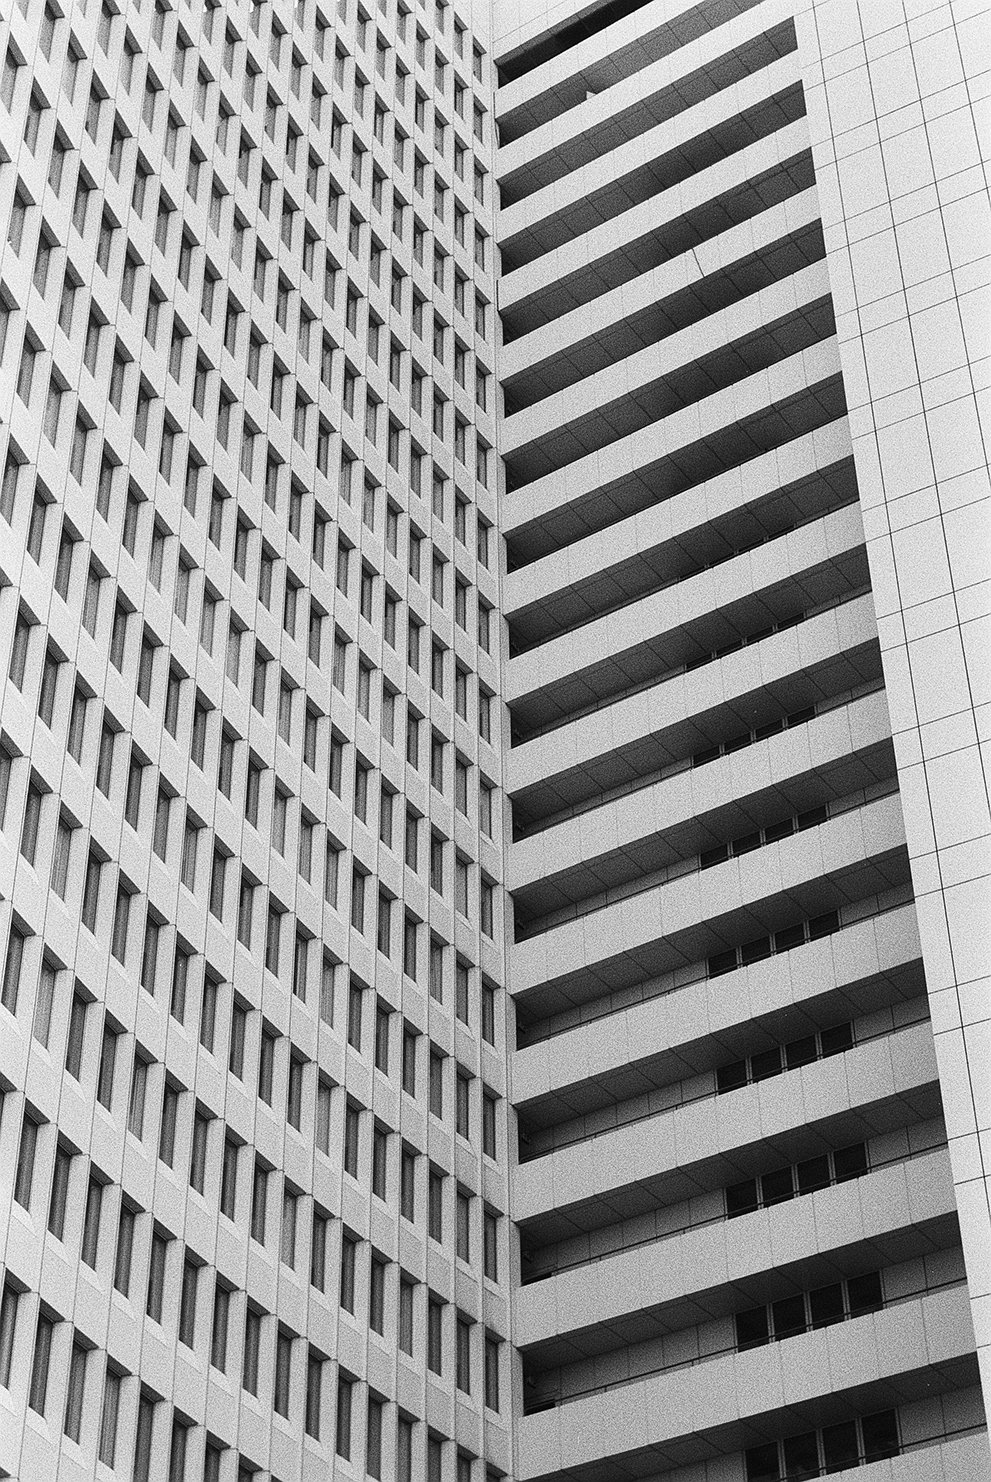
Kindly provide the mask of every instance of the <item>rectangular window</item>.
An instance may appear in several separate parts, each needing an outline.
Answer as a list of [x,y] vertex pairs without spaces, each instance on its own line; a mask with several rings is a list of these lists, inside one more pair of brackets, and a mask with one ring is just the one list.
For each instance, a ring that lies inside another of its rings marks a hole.
[[354,1103],[348,1102],[345,1112],[344,1147],[344,1171],[357,1180],[358,1172],[360,1125],[360,1110]]
[[127,1124],[128,1130],[139,1140],[143,1137],[148,1065],[146,1059],[136,1053],[133,1063],[128,1105]]
[[146,1303],[146,1315],[156,1322],[161,1323],[162,1318],[167,1250],[167,1239],[162,1233],[155,1231],[152,1237]]
[[377,950],[387,957],[391,954],[391,933],[392,899],[384,890],[380,890],[378,900],[377,927]]
[[194,1345],[195,1333],[196,1307],[199,1273],[199,1266],[187,1256],[184,1262],[180,1296],[178,1320],[178,1341],[191,1349]]
[[265,958],[265,963],[267,970],[277,976],[279,971],[282,917],[284,913],[276,904],[270,902],[267,920]]
[[204,1049],[212,1056],[214,1049],[218,984],[211,975],[207,974],[204,978],[201,1003],[199,1031],[199,1040]]
[[372,1177],[371,1181],[372,1193],[384,1202],[386,1198],[387,1178],[388,1134],[384,1128],[377,1126],[373,1130],[372,1151]]
[[54,964],[45,956],[41,965],[32,1031],[34,1038],[44,1047],[48,1048],[51,1026],[52,1014],[55,998],[57,970]]
[[198,843],[201,826],[187,813],[184,830],[180,869],[180,881],[191,893],[195,890]]
[[287,1092],[287,1118],[289,1125],[297,1130],[301,1128],[302,1114],[302,1104],[304,1073],[304,1061],[297,1055],[291,1055],[289,1063],[288,1085]]
[[398,1323],[398,1338],[400,1349],[409,1356],[413,1356],[414,1346],[414,1303],[415,1283],[411,1280],[403,1276],[400,1281]]
[[135,1213],[129,1205],[122,1203],[119,1216],[113,1280],[114,1286],[125,1298],[129,1295],[135,1224]]
[[189,1183],[198,1194],[203,1194],[205,1186],[210,1118],[204,1111],[197,1109],[194,1118],[190,1157]]
[[167,1082],[163,1090],[163,1094],[158,1153],[159,1159],[169,1167],[173,1167],[179,1099],[179,1089],[174,1085]]
[[111,788],[113,771],[114,750],[116,739],[116,730],[106,717],[101,728],[100,744],[97,762],[96,784],[98,788],[105,796],[109,796]]
[[352,927],[364,934],[366,885],[368,877],[356,864],[352,871],[351,918]]
[[500,1405],[499,1363],[500,1355],[500,1344],[498,1339],[486,1335],[484,1354],[484,1387],[486,1407],[498,1412]]
[[470,1262],[470,1240],[471,1196],[459,1188],[456,1195],[456,1250],[457,1258],[467,1263]]
[[259,1371],[262,1320],[261,1315],[256,1309],[250,1308],[246,1311],[244,1344],[242,1360],[242,1386],[248,1393],[257,1396]]
[[321,1426],[321,1417],[323,1361],[311,1348],[307,1356],[307,1368],[305,1402],[304,1427],[306,1433],[319,1441]]
[[132,752],[129,767],[124,810],[125,820],[131,828],[137,830],[140,813],[141,793],[145,763],[132,747]]
[[444,1175],[438,1170],[431,1166],[428,1179],[428,1235],[439,1243],[443,1240]]
[[456,964],[456,981],[455,1008],[457,1018],[466,1025],[469,1021],[469,968],[467,963],[458,957]]
[[268,1105],[272,1104],[276,1034],[268,1028],[263,1028],[261,1038],[258,1065],[257,1093],[260,1100]]
[[291,1382],[292,1343],[290,1335],[283,1330],[278,1331],[276,1343],[273,1407],[277,1414],[288,1417],[289,1409]]
[[369,1303],[369,1328],[382,1336],[385,1330],[385,1306],[386,1262],[378,1257],[373,1256],[370,1266]]
[[242,873],[239,897],[237,936],[240,943],[250,950],[251,944],[255,885],[247,876]]
[[222,1373],[226,1372],[227,1354],[227,1347],[230,1307],[230,1290],[218,1279],[215,1285],[214,1300],[211,1329],[210,1361],[212,1366]]
[[89,1350],[85,1349],[81,1343],[73,1343],[73,1353],[68,1364],[68,1380],[65,1389],[65,1414],[62,1420],[62,1429],[71,1441],[79,1442],[83,1421],[83,1396],[86,1391],[86,1360],[89,1356]]
[[470,868],[469,861],[457,854],[455,865],[455,904],[457,912],[463,916],[468,917],[469,877]]
[[104,1026],[97,1080],[97,1100],[106,1110],[111,1108],[113,1094],[118,1032],[109,1022],[105,1022]]
[[483,978],[481,996],[481,1027],[482,1037],[485,1042],[494,1045],[495,1041],[495,1018],[496,1014],[495,999],[496,990],[492,983]]
[[220,921],[223,917],[223,912],[227,859],[218,846],[214,850],[211,872],[209,904],[210,912]]
[[412,1096],[416,1096],[416,1044],[418,1036],[416,1030],[411,1026],[404,1023],[402,1045],[402,1064],[401,1075],[403,1091]]
[[42,1312],[38,1315],[29,1385],[28,1406],[39,1414],[44,1415],[47,1396],[52,1345],[56,1323],[55,1319]]
[[443,1077],[444,1057],[441,1052],[431,1048],[429,1067],[429,1108],[431,1113],[439,1118],[443,1118]]
[[122,881],[118,886],[111,940],[111,953],[121,963],[125,963],[129,931],[131,909],[131,891]]
[[239,1145],[229,1133],[225,1138],[221,1173],[220,1212],[227,1218],[234,1221],[236,1211],[237,1177],[238,1166]]
[[77,684],[74,691],[70,711],[68,733],[66,746],[70,756],[79,764],[81,759],[85,738],[86,714],[89,698]]
[[84,1044],[85,1022],[87,1002],[79,993],[75,993],[72,1000],[66,1046],[65,1071],[75,1079],[79,1081]]
[[442,1375],[442,1325],[443,1303],[437,1298],[431,1296],[428,1301],[427,1346],[427,1369],[438,1375]]
[[351,1455],[352,1433],[352,1404],[354,1383],[351,1379],[342,1374],[338,1376],[337,1397],[337,1407],[335,1431],[335,1451],[344,1459],[349,1460]]
[[47,1226],[49,1232],[60,1242],[63,1238],[73,1155],[68,1147],[60,1142],[56,1149],[50,1192]]
[[5,1282],[0,1303],[0,1387],[9,1389],[12,1367],[13,1349],[17,1320],[17,1311],[19,1303],[19,1294],[15,1288]]
[[467,1141],[470,1137],[470,1077],[459,1069],[456,1076],[456,1133]]
[[[177,943],[174,956],[170,997],[170,1014],[180,1023],[184,1022],[186,997],[189,975],[190,952]],[[204,1006],[208,997],[207,984],[204,984]]]
[[340,1306],[344,1311],[353,1314],[355,1309],[355,1263],[357,1242],[354,1237],[344,1234],[341,1241],[340,1264],[339,1299]]
[[[401,1415],[397,1427],[396,1482],[413,1482],[413,1421]],[[428,1482],[433,1482],[434,1473],[428,1473]],[[434,1439],[428,1438],[428,1447]]]
[[465,1393],[470,1393],[471,1387],[471,1321],[459,1314],[457,1318],[456,1331],[456,1388]]
[[39,720],[51,729],[53,719],[58,683],[58,675],[61,662],[50,648],[46,653],[43,666],[38,705]]
[[498,1281],[498,1216],[491,1211],[485,1210],[483,1218],[483,1267],[485,1277],[493,1281]]
[[314,1209],[310,1253],[310,1283],[321,1292],[325,1291],[326,1277],[327,1237],[328,1217]]
[[416,981],[418,974],[418,920],[407,910],[404,914],[403,935],[403,970],[405,975]]
[[382,1479],[382,1441],[384,1401],[373,1395],[369,1395],[367,1409],[365,1469],[368,1476],[374,1479]]
[[21,828],[21,852],[28,864],[33,864],[39,842],[39,826],[41,822],[41,801],[43,794],[33,781],[28,786],[28,794],[24,807],[24,823]]
[[376,1007],[374,1061],[376,1069],[387,1075],[389,1070],[389,1035],[390,1011],[380,1002]]
[[120,1374],[108,1364],[105,1376],[100,1418],[98,1458],[101,1462],[112,1469],[115,1463],[120,1401]]
[[483,1153],[494,1160],[497,1156],[496,1109],[497,1098],[491,1093],[487,1091],[483,1093],[482,1108]]
[[252,1197],[250,1230],[251,1238],[261,1245],[265,1244],[269,1171],[256,1159],[252,1188]]
[[14,924],[10,931],[4,969],[0,999],[4,1008],[11,1014],[15,1014],[22,972],[24,945],[27,934]]

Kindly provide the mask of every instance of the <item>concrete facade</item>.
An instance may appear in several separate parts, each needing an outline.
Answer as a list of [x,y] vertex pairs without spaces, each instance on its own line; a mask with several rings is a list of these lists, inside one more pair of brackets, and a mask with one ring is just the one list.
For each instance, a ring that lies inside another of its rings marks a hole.
[[30,1482],[118,1477],[233,1482],[369,1476],[480,1482],[510,1473],[508,1137],[502,916],[496,510],[490,62],[464,15],[385,5],[18,2],[0,17],[0,185],[2,309],[0,569],[2,880],[0,1473]]
[[991,1230],[987,1130],[991,1123],[991,1044],[987,995],[987,924],[991,917],[988,842],[991,821],[981,746],[991,678],[987,591],[991,482],[988,471],[989,266],[982,248],[991,226],[987,181],[987,7],[919,6],[906,15],[818,7],[805,19],[800,34],[818,184],[897,764],[942,1090],[985,1392],[991,1388],[991,1335],[987,1320],[991,1290]]
[[471,0],[13,1],[0,18],[0,1470],[20,1482],[348,1482],[776,1482],[825,1475],[875,1482],[974,1482],[991,1474],[985,1415],[991,1330],[987,897],[987,378],[989,5],[973,0]]
[[822,1475],[968,1479],[991,1475],[979,1378],[987,1343],[987,964],[987,790],[978,745],[987,678],[987,455],[980,433],[986,352],[988,6],[960,4],[524,4],[495,0],[504,422],[507,658],[503,688],[512,723],[505,777],[515,824],[507,865],[516,926],[508,970],[519,1035],[510,1074],[520,1142],[511,1195],[522,1248],[514,1331],[524,1379],[514,1430],[518,1477],[551,1482],[742,1482]]

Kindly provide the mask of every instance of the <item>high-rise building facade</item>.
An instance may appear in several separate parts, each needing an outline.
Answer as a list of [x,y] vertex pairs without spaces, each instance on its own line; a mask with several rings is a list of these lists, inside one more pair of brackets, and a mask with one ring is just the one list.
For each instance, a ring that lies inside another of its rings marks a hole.
[[3,1120],[3,1284],[0,1350],[0,1469],[20,1479],[288,1479],[360,1476],[476,1482],[510,1473],[507,1128],[499,746],[490,58],[454,6],[190,3],[26,0],[5,8],[2,26],[3,404],[0,609],[3,634]]
[[987,883],[989,815],[979,744],[986,700],[987,362],[987,0],[609,0],[129,0],[11,0],[0,21],[0,1474],[28,1482],[291,1482],[330,1477],[411,1482],[766,1482],[836,1473],[874,1482],[975,1482],[991,1473],[981,1383],[989,1390]]
[[888,1480],[991,1476],[979,1372],[989,1381],[988,806],[976,716],[987,702],[988,453],[980,431],[988,337],[987,5],[915,3],[537,5],[495,0],[503,416],[506,696],[513,729],[504,775],[514,817],[507,878],[516,908],[509,977],[519,1037],[510,1072],[520,1140],[511,1201],[521,1240],[521,1285],[513,1304],[523,1383],[515,1426],[518,1478],[576,1482],[753,1482],[839,1473]]

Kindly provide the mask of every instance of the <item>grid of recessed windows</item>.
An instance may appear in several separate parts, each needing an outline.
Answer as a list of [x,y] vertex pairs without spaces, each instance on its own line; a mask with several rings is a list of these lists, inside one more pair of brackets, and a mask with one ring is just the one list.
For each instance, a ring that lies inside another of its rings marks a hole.
[[[12,1254],[0,1309],[0,1381],[89,1465],[129,1468],[135,1477],[272,1478],[300,1474],[302,1450],[335,1450],[371,1475],[487,1479],[509,1471],[504,1291],[507,1270],[501,820],[494,735],[500,637],[496,620],[494,349],[488,60],[454,5],[381,0],[63,6],[20,0],[0,23],[0,386],[0,654],[7,696],[0,739],[0,839],[14,882],[0,909],[0,1015],[23,1080],[4,1081],[0,1152],[12,1170],[10,1217],[51,1247],[42,1280]],[[377,1348],[476,1407],[480,1455],[470,1454],[387,1384]],[[210,1411],[213,1385],[272,1416],[272,1450],[230,1405]],[[181,1410],[163,1396],[151,1352],[189,1367]],[[59,1273],[79,1265],[94,1295],[77,1309]]]

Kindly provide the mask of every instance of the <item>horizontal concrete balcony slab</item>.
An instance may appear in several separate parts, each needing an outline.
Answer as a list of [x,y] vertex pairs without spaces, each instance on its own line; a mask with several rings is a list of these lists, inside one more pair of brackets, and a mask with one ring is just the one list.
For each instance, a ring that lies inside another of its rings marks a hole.
[[517,1475],[522,1482],[554,1478],[562,1482],[616,1482],[746,1448],[777,1433],[798,1430],[806,1417],[810,1428],[849,1416],[851,1409],[867,1413],[961,1385],[975,1372],[973,1327],[968,1292],[963,1287],[928,1294],[861,1318],[742,1354],[734,1354],[612,1388],[518,1422]]
[[[738,0],[729,13],[721,0],[704,0],[687,14],[667,0],[635,5],[634,13],[600,27],[589,37],[578,36],[562,51],[547,34],[546,15],[525,9],[518,12],[514,28],[499,37],[499,65],[510,59],[497,94],[499,128],[509,140],[541,126],[543,122],[583,102],[589,92],[598,92],[621,83],[658,59],[674,53],[732,19],[738,11],[749,10],[759,0]],[[530,67],[519,79],[512,76],[511,52],[526,46]],[[549,41],[548,52],[533,65],[534,49]]]
[[[671,9],[665,0],[634,0],[633,13],[603,25],[591,36],[573,35],[562,51],[558,32],[548,33],[546,14],[517,9],[508,28],[503,18],[495,44],[497,65],[501,70],[496,102],[496,117],[509,140],[542,126],[545,121],[584,100],[590,90],[585,70],[604,61],[605,67],[601,87],[612,86],[686,43],[682,35],[668,24]],[[525,70],[517,75],[516,62],[522,57]],[[708,0],[704,10],[722,9]],[[705,27],[725,22],[725,15]]]
[[742,553],[857,499],[857,482],[845,417],[776,450],[687,490],[604,531],[503,578],[503,609],[509,620],[511,655],[524,653],[559,634],[580,629],[595,617],[623,608],[641,596],[685,580],[707,566],[720,566]]
[[[808,610],[863,583],[863,525],[859,504],[850,504],[783,536],[583,625],[580,640],[567,633],[509,661],[505,671],[504,696],[518,724],[557,724],[558,712],[586,707],[618,690],[626,673],[630,685],[641,677],[662,677],[673,669],[797,612]],[[604,665],[613,667],[610,675],[601,674]]]
[[[844,408],[836,340],[832,336],[668,414],[658,423],[631,432],[607,448],[596,451],[505,496],[503,504],[511,565],[522,565],[613,524],[731,466],[742,463],[842,415]],[[775,408],[782,422],[774,427]]]
[[[681,759],[708,744],[704,733],[685,723],[717,704],[729,704],[800,671],[813,669],[876,642],[877,630],[872,597],[868,594],[812,617],[797,626],[707,665],[619,700],[598,712],[575,719],[551,733],[514,747],[506,758],[505,786],[511,795],[579,769],[588,770],[592,795],[636,774],[631,765],[642,759],[642,775]],[[851,688],[876,670],[854,665],[846,683],[839,683],[836,690],[820,689],[821,696]],[[799,704],[813,703],[803,692]]]
[[500,280],[499,301],[507,342],[534,333],[538,328],[572,313],[703,241],[716,240],[727,230],[813,185],[807,120],[798,118],[766,137],[745,144],[737,153],[715,162],[671,186],[660,196],[628,207],[620,217],[589,229],[579,240],[565,243]]
[[913,1094],[936,1083],[937,1074],[931,1026],[926,1020],[884,1037],[860,1043],[845,1053],[724,1095],[692,1102],[556,1150],[513,1170],[513,1218],[522,1225],[552,1212],[557,1220],[597,1204],[614,1204],[620,1219],[625,1189],[632,1189],[658,1203],[672,1202],[664,1193],[677,1180],[695,1180],[699,1188],[727,1185],[791,1158],[787,1134],[819,1132],[828,1139],[830,1126],[843,1127],[846,1142],[863,1137],[864,1117],[876,1133],[904,1124],[905,1113],[894,1105],[905,1098],[915,1108],[930,1105],[924,1098],[913,1102]]
[[834,1474],[832,1482],[931,1482],[934,1474],[948,1482],[968,1482],[988,1474],[991,1469],[991,1456],[987,1428],[935,1439],[891,1459],[880,1461]]
[[568,315],[508,343],[502,351],[500,374],[510,426],[520,406],[528,406],[617,362],[711,313],[710,301],[741,299],[750,291],[749,280],[757,277],[755,265],[766,263],[768,272],[781,279],[794,269],[798,244],[807,244],[808,260],[820,254],[821,231],[817,193],[810,188],[773,206],[651,269]]
[[775,322],[813,304],[829,292],[829,274],[824,260],[816,260],[777,280],[643,346],[631,342],[624,357],[602,367],[578,383],[551,393],[506,419],[499,449],[504,456],[520,459],[528,444],[545,442],[573,422],[587,418],[625,396],[632,399],[658,381],[703,361],[719,350],[726,351],[734,342],[773,332]]
[[894,793],[771,846],[701,872],[682,876],[552,929],[510,948],[511,991],[524,997],[528,990],[553,988],[577,1001],[683,966],[806,917],[815,917],[872,894],[879,894],[903,882],[905,833],[899,797]]
[[[941,1147],[918,1157],[874,1169],[858,1180],[834,1185],[795,1200],[734,1219],[714,1222],[604,1257],[519,1288],[514,1297],[514,1341],[523,1349],[552,1344],[602,1326],[606,1343],[611,1325],[634,1313],[650,1313],[658,1326],[668,1320],[683,1326],[789,1293],[797,1284],[811,1286],[808,1270],[818,1256],[832,1256],[833,1271],[840,1274],[905,1260],[947,1241],[947,1223],[956,1227],[956,1209],[948,1152]],[[595,1350],[594,1338],[583,1348]]]
[[811,794],[826,794],[835,801],[890,774],[873,761],[865,772],[856,756],[876,750],[891,738],[890,722],[884,691],[876,691],[812,717],[805,725],[787,730],[707,763],[705,770],[689,768],[655,780],[644,787],[582,810],[514,843],[505,883],[512,892],[553,885],[578,871],[601,871],[587,880],[596,891],[612,884],[609,862],[621,854],[630,857],[630,866],[644,873],[773,821],[771,814],[781,817],[814,805]]
[[638,1003],[538,1043],[515,1051],[511,1063],[512,1099],[516,1109],[528,1117],[535,1102],[554,1107],[563,1115],[579,1115],[601,1085],[614,1098],[632,1096],[695,1074],[714,1063],[715,1053],[731,1058],[749,1052],[755,1031],[782,1026],[777,1039],[811,1032],[823,1022],[841,1017],[840,1008],[852,1018],[877,1004],[879,979],[887,985],[886,999],[915,996],[920,990],[920,946],[914,905],[909,904],[857,922],[833,934],[714,979],[702,978],[665,994],[662,1008],[654,1000]]
[[700,767],[683,771],[516,842],[510,854],[506,884],[531,915],[591,895],[694,856],[703,850],[825,802],[836,801],[893,775],[889,718],[884,692],[877,692],[813,718],[806,725],[788,730]]
[[722,384],[732,384],[829,336],[834,328],[826,265],[820,260],[732,304],[570,387],[540,401],[505,422],[500,447],[515,487],[543,476],[546,464],[563,466],[599,446],[606,446],[618,439],[627,420],[664,417],[681,404],[704,399]]
[[[608,54],[599,56],[600,78],[597,87],[589,76],[585,100],[515,138],[512,116],[500,112],[500,139],[496,167],[502,200],[508,204],[517,202],[683,112],[795,48],[793,12],[783,0],[771,0],[630,71],[621,67]],[[645,61],[652,38],[641,34],[641,58]],[[654,48],[660,50],[658,35],[654,33]],[[602,76],[613,68],[609,82]]]
[[505,275],[604,224],[614,222],[631,208],[661,193],[804,115],[805,110],[796,55],[792,54],[776,59],[755,75],[745,76],[732,85],[615,148],[499,212],[496,226]]

